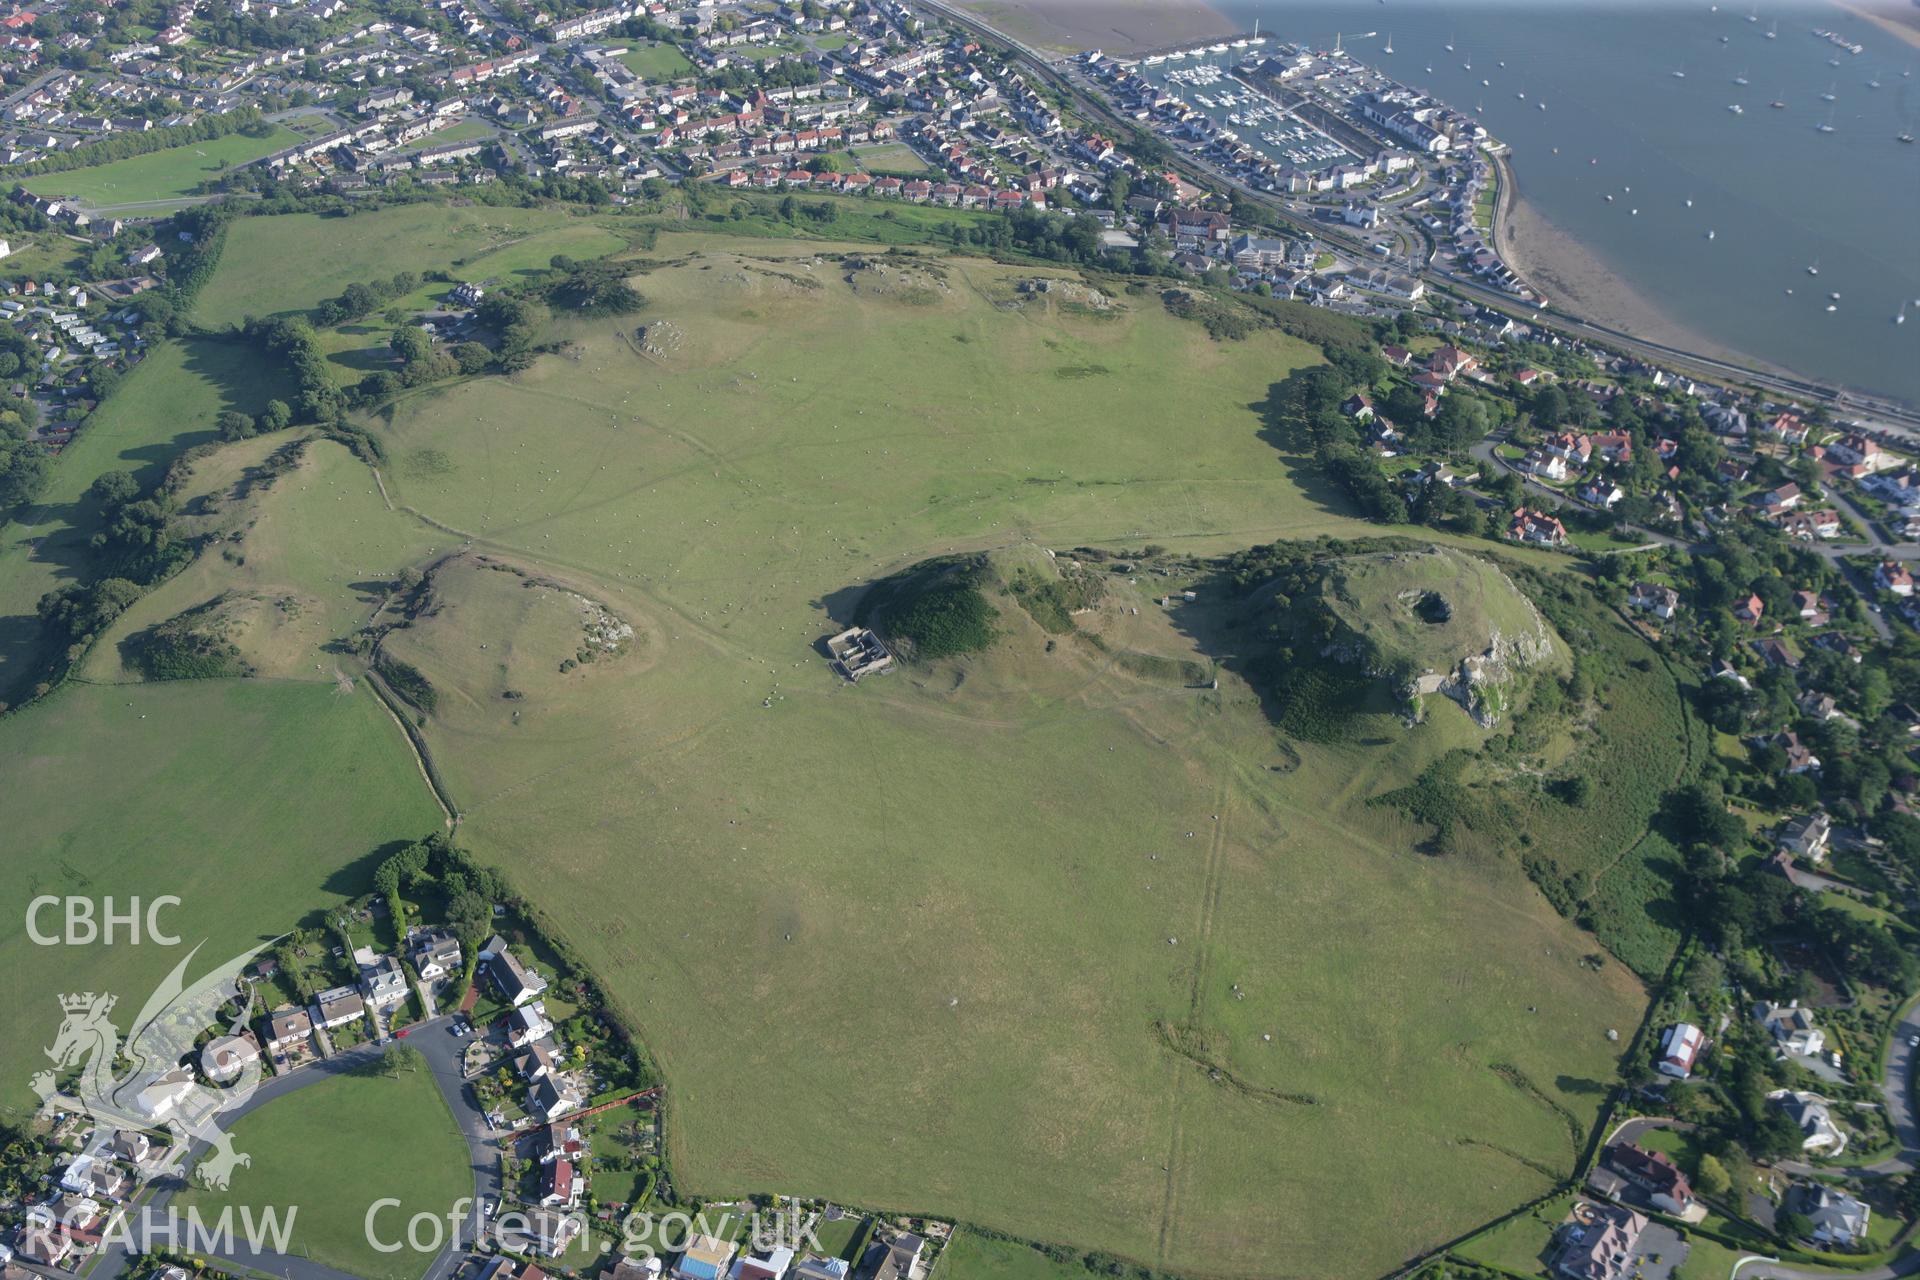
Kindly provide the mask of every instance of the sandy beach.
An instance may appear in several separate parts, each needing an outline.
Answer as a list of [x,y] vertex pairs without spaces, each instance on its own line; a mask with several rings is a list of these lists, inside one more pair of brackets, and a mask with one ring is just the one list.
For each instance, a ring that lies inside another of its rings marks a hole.
[[1191,43],[1237,32],[1236,25],[1201,0],[956,0],[958,7],[966,9],[1004,33],[1040,48],[1067,54],[1097,47],[1109,53],[1124,54]]
[[1733,350],[1683,326],[1629,285],[1588,248],[1553,224],[1522,197],[1509,205],[1504,241],[1513,265],[1520,275],[1544,291],[1557,309],[1590,322],[1650,341],[1716,358],[1766,366],[1766,362]]
[[1913,48],[1920,49],[1920,5],[1895,3],[1895,0],[1867,0],[1863,3],[1849,3],[1845,0],[1834,0],[1839,7],[1869,21]]

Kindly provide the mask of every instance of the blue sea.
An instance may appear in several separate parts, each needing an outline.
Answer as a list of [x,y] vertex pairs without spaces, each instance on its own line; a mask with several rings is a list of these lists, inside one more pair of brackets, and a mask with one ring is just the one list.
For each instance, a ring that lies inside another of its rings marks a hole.
[[[1920,51],[1869,21],[1835,7],[1767,8],[1745,4],[1589,7],[1583,4],[1450,4],[1420,0],[1272,2],[1227,0],[1216,7],[1247,30],[1325,48],[1339,36],[1355,56],[1480,117],[1492,133],[1510,144],[1521,197],[1681,327],[1731,349],[1807,375],[1920,402],[1920,145],[1897,142],[1902,132],[1920,135]],[[1857,55],[1813,34],[1817,28],[1863,47]]]

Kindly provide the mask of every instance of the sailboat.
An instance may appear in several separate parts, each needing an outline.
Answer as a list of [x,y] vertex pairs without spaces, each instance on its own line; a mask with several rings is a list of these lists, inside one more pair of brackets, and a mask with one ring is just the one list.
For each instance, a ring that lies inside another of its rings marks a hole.
[[1770,27],[1766,34],[1766,38],[1770,40],[1777,38],[1777,19]]
[[1750,10],[1746,20],[1751,23],[1757,23],[1757,10]]
[[1836,95],[1837,83],[1830,85],[1830,90],[1820,95],[1821,99],[1830,103],[1836,101]]
[[1829,119],[1816,126],[1817,131],[1829,134],[1835,132],[1835,127],[1832,121],[1833,116],[1830,111]]
[[1387,36],[1383,51],[1386,54],[1391,55],[1395,52],[1392,46],[1392,40],[1390,31]]
[[1732,80],[1735,85],[1744,87],[1749,84],[1749,79],[1744,69]]
[[1744,108],[1741,104],[1735,103],[1729,105],[1728,110],[1732,113],[1738,115],[1744,113]]
[[1806,273],[1810,276],[1819,276],[1818,260],[1816,258],[1813,263],[1806,268]]
[[1905,132],[1897,136],[1897,141],[1904,144],[1911,144],[1915,142],[1915,136],[1909,132]]
[[1455,48],[1453,35],[1451,33],[1444,47],[1446,51],[1453,52]]
[[1686,72],[1682,69],[1676,69],[1671,72],[1672,78],[1681,79],[1686,78]]
[[1906,319],[1906,301],[1902,300],[1894,320],[1895,325],[1901,325],[1905,323]]

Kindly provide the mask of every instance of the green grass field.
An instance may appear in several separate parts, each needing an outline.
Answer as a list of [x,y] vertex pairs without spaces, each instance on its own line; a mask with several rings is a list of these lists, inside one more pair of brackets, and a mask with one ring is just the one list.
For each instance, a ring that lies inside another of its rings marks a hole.
[[632,48],[619,59],[638,76],[651,81],[667,81],[677,79],[692,72],[692,65],[677,47],[669,43],[658,43]]
[[[261,669],[323,681],[341,657],[319,646],[376,616],[383,581],[404,565],[435,566],[428,610],[383,643],[435,691],[422,731],[464,820],[460,839],[528,894],[599,976],[663,1069],[673,1096],[666,1139],[683,1195],[795,1189],[857,1205],[940,1213],[1161,1268],[1217,1276],[1369,1276],[1545,1190],[1571,1163],[1616,1065],[1606,1029],[1632,1027],[1646,996],[1622,966],[1584,967],[1593,941],[1558,916],[1509,859],[1419,855],[1413,825],[1365,801],[1485,734],[1463,716],[1326,747],[1283,742],[1230,663],[1217,690],[1191,687],[1182,666],[1220,656],[1212,601],[1163,610],[1160,579],[1113,576],[1077,634],[1046,634],[1011,596],[993,596],[1001,638],[986,654],[848,686],[828,672],[815,645],[849,618],[866,583],[933,555],[991,549],[1000,563],[1049,567],[1043,548],[1163,546],[1207,556],[1278,538],[1377,533],[1263,439],[1259,405],[1315,351],[1271,329],[1221,344],[1143,291],[1103,308],[1017,288],[1035,272],[968,259],[900,256],[856,270],[835,245],[675,234],[639,261],[640,315],[554,326],[565,350],[516,375],[411,392],[379,416],[392,509],[348,454],[324,444],[264,493],[241,497],[231,481],[269,442],[224,452],[195,482],[213,501],[198,530],[243,534],[135,608],[87,668],[90,679],[124,680],[117,639],[228,592],[298,605],[293,621],[248,632]],[[536,257],[539,237],[608,230],[542,213],[433,207],[335,219],[242,219],[201,306],[206,321],[309,306],[352,281],[496,251]],[[214,726],[229,685],[89,688],[105,701],[169,695]],[[428,802],[391,724],[380,755],[387,786]],[[114,786],[98,821],[123,824],[152,801]],[[285,732],[333,704],[330,684],[258,686],[312,690]],[[275,255],[313,265],[268,290],[257,277]],[[388,839],[431,828],[432,811],[389,822]],[[310,875],[364,862],[308,850]]]
[[449,270],[477,279],[545,267],[555,253],[598,257],[624,243],[592,223],[558,209],[459,207],[428,203],[342,217],[307,215],[239,219],[231,227],[219,272],[199,297],[195,318],[211,327],[234,323],[248,315],[271,316],[307,310],[356,281],[390,277],[400,271]]
[[[382,1251],[374,1245],[405,1242],[407,1222],[416,1212],[434,1215],[443,1229],[457,1201],[474,1193],[468,1153],[453,1118],[425,1066],[393,1075],[351,1074],[329,1078],[264,1105],[232,1126],[233,1145],[253,1158],[223,1194],[196,1188],[174,1202],[210,1220],[224,1209],[296,1210],[289,1252],[369,1280],[416,1280],[435,1252]],[[366,1229],[370,1209],[383,1198],[400,1201],[376,1211],[372,1243]]]
[[201,184],[234,167],[295,144],[303,135],[277,125],[271,134],[258,138],[239,132],[211,141],[191,143],[82,169],[69,170],[28,179],[23,185],[35,194],[68,196],[92,207],[163,201],[189,196]]
[[[213,681],[109,688],[78,685],[0,721],[0,794],[7,796],[6,868],[19,908],[0,918],[0,956],[16,978],[12,1035],[0,1052],[0,1107],[31,1107],[26,1083],[59,1025],[58,993],[91,989],[119,993],[122,1029],[157,982],[195,945],[204,943],[193,972],[200,973],[370,888],[375,852],[392,841],[426,834],[442,820],[396,727],[369,691],[339,694],[331,683]],[[145,899],[171,894],[183,900],[161,920],[184,941],[181,947],[149,945],[36,946],[25,931],[24,903],[42,894]]]
[[872,173],[919,174],[926,172],[928,167],[912,148],[902,143],[890,143],[854,148],[852,153],[862,167]]
[[224,409],[258,413],[269,398],[292,394],[285,376],[242,346],[206,339],[165,342],[127,377],[116,394],[101,406],[52,465],[51,483],[43,499],[0,528],[0,701],[19,701],[23,682],[39,665],[41,636],[33,608],[43,593],[92,574],[92,551],[87,544],[99,525],[98,504],[87,496],[87,489],[103,470],[128,469],[147,485],[159,479],[172,459],[189,446],[214,438],[213,419]]

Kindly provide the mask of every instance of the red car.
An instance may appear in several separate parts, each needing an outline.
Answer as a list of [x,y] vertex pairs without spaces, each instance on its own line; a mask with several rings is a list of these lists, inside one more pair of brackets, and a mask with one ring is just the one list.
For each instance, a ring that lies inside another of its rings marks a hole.
[[412,1029],[411,1027],[404,1027],[395,1032],[395,1038],[403,1038],[407,1037]]

